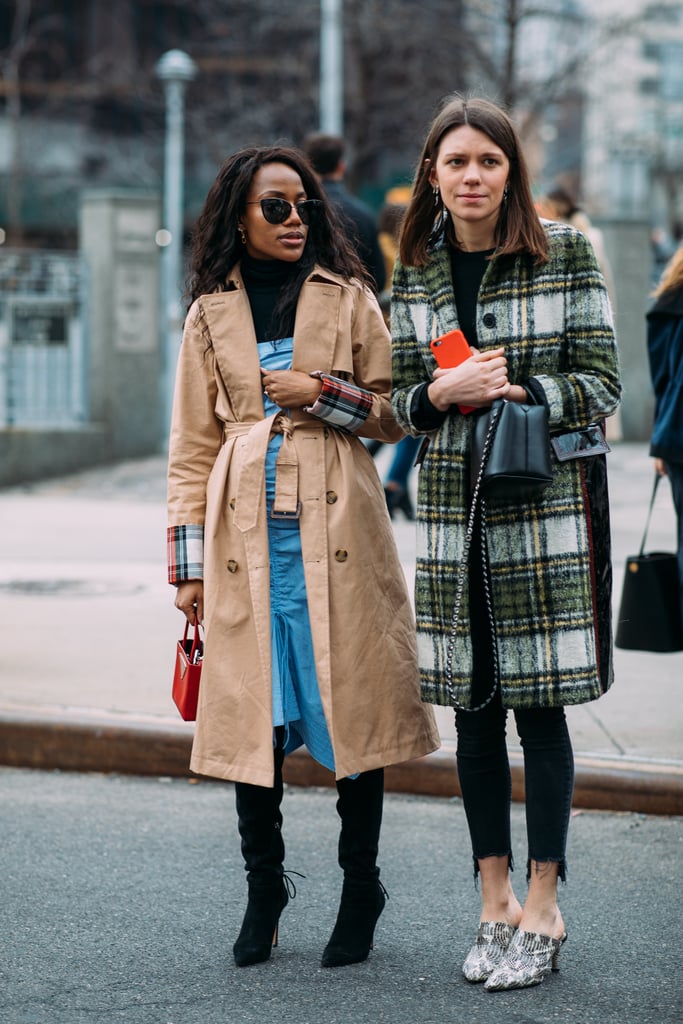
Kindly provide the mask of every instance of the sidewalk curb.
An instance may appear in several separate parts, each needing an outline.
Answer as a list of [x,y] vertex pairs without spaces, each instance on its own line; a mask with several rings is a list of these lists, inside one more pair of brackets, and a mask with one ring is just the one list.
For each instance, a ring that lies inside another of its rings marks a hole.
[[[194,724],[157,718],[75,709],[27,708],[0,706],[0,765],[37,769],[187,777]],[[577,753],[575,757],[575,783],[573,805],[580,808],[668,815],[683,815],[683,764],[604,757]],[[451,798],[460,795],[453,746],[446,745],[431,755],[385,769],[386,791]],[[285,781],[292,786],[332,786],[332,775],[314,761],[305,749],[289,755],[285,763]],[[510,752],[513,800],[524,800],[522,754]]]

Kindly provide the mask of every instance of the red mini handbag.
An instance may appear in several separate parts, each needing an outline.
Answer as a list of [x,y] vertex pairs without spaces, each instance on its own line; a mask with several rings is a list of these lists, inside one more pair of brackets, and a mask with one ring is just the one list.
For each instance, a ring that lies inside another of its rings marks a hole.
[[196,717],[203,653],[203,642],[200,637],[200,626],[196,622],[194,626],[194,634],[192,638],[187,637],[190,624],[188,619],[185,625],[183,638],[177,642],[175,665],[172,688],[172,697],[184,721],[195,721]]

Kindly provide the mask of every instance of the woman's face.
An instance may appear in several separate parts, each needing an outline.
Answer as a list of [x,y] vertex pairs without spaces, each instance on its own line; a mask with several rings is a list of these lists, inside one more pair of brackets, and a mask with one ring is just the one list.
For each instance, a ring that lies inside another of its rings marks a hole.
[[453,219],[457,237],[470,234],[475,227],[480,235],[482,229],[490,228],[492,245],[511,165],[504,152],[483,132],[466,124],[448,131],[442,138],[430,176],[430,184],[438,185],[443,202]]
[[281,224],[271,224],[265,219],[259,201],[265,198],[284,199],[293,205],[307,198],[300,176],[294,169],[284,163],[269,163],[259,168],[253,176],[247,198],[247,205],[239,222],[246,235],[246,249],[248,254],[255,259],[270,260],[274,259],[295,262],[302,256],[309,228],[304,225],[295,207],[291,208],[287,217]]

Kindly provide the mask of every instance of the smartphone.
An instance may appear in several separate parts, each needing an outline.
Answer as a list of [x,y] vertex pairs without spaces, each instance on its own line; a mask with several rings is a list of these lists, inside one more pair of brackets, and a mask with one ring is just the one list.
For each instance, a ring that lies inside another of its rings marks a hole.
[[[439,368],[453,368],[472,356],[472,352],[461,329],[456,329],[434,339],[430,343],[430,348]],[[459,412],[466,414],[474,411],[474,407],[458,405]]]

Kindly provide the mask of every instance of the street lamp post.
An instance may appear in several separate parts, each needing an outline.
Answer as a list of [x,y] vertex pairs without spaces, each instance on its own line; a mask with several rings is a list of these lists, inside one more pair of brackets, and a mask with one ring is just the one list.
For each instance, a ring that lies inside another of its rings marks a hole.
[[197,71],[196,63],[185,52],[175,49],[162,55],[155,67],[157,77],[163,82],[166,104],[166,121],[163,208],[163,229],[158,236],[158,242],[162,247],[161,271],[162,389],[162,406],[164,413],[162,432],[162,446],[166,446],[171,416],[175,368],[181,333],[181,279],[183,223],[184,155],[184,96],[187,83],[195,78]]
[[320,77],[320,130],[327,134],[341,135],[343,131],[343,49],[342,0],[321,0]]

